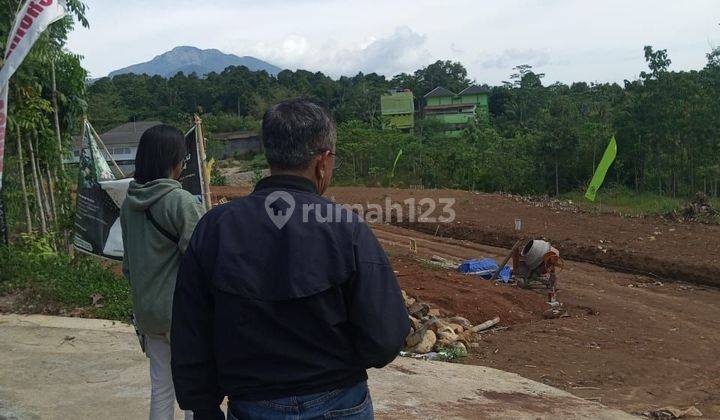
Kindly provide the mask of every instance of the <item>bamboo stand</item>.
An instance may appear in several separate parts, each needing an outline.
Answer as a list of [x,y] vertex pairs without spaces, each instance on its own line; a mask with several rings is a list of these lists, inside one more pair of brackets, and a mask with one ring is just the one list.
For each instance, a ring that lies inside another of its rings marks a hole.
[[209,178],[210,180],[210,174],[207,168],[206,159],[205,140],[202,129],[202,120],[196,113],[194,117],[196,141],[198,148],[199,154],[198,158],[200,167],[199,169],[202,174],[202,185],[201,183],[203,199],[205,207],[208,212],[212,207]]

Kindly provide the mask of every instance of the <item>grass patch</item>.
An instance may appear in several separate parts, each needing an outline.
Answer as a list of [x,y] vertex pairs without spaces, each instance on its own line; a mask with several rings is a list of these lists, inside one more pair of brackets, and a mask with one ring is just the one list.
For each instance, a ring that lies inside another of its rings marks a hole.
[[[0,295],[13,294],[21,294],[28,299],[25,306],[30,306],[38,312],[58,312],[62,313],[76,311],[85,316],[116,320],[127,321],[132,308],[129,286],[127,281],[97,259],[81,255],[72,260],[67,254],[54,251],[48,239],[29,236],[22,236],[19,241],[9,246],[0,247]],[[102,297],[93,304],[93,297]]]
[[[676,198],[650,193],[644,193],[638,194],[626,189],[618,188],[610,188],[599,191],[595,202],[588,201],[584,196],[584,192],[574,192],[563,194],[562,198],[571,200],[583,209],[592,211],[603,212],[613,212],[633,216],[658,215],[667,214],[674,211],[679,211],[685,207],[692,198]],[[710,200],[714,208],[720,208],[720,199],[714,198]]]

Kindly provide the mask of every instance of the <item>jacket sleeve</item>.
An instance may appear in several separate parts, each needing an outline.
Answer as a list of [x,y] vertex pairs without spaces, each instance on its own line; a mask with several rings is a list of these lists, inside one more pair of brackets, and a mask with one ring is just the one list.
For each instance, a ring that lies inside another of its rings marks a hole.
[[174,295],[171,331],[171,364],[173,380],[177,399],[181,408],[194,411],[196,420],[222,418],[219,406],[223,398],[218,383],[213,344],[214,340],[213,323],[214,300],[208,277],[203,269],[198,252],[200,241],[195,238],[181,259]]
[[355,347],[358,355],[363,358],[365,368],[375,367],[380,368],[392,362],[402,348],[410,329],[409,318],[396,277],[385,253],[370,229],[365,223],[359,223],[354,246],[356,269],[356,275],[348,284],[346,300],[348,305],[348,317],[356,332]]
[[127,250],[127,238],[125,217],[122,213],[123,210],[121,209],[120,221],[121,223],[121,235],[123,243],[123,253],[122,268],[122,272],[125,278],[130,282],[130,275],[129,262]]
[[179,240],[178,243],[181,253],[186,251],[196,225],[205,212],[205,209],[201,203],[187,191],[181,190],[176,190],[179,197],[174,208],[174,214],[172,218],[173,224]]

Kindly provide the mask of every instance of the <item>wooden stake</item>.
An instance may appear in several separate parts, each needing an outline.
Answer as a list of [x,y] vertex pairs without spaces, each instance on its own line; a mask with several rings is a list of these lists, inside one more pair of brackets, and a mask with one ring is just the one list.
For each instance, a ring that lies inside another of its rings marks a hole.
[[203,176],[202,188],[203,200],[205,203],[206,210],[210,210],[212,206],[209,181],[210,175],[206,165],[206,160],[205,141],[202,129],[202,121],[196,113],[194,116],[194,120],[196,128],[195,132],[196,134],[196,142],[198,146],[200,156],[199,157],[199,169]]

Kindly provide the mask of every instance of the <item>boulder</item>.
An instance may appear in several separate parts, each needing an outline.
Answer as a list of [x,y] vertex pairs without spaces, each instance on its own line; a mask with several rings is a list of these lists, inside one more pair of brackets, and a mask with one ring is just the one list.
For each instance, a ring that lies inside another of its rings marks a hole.
[[429,309],[428,314],[429,316],[433,316],[438,317],[440,316],[440,310],[436,308],[432,308],[434,309]]
[[428,305],[424,303],[418,302],[414,302],[408,309],[408,313],[412,316],[416,318],[421,318],[427,315],[430,309]]
[[466,346],[462,343],[460,342],[456,342],[451,345],[451,349],[455,356],[460,357],[465,357],[469,354],[468,353]]
[[471,344],[472,343],[477,342],[480,340],[480,336],[478,334],[474,333],[471,331],[462,331],[464,332],[458,334],[458,338],[457,340],[462,342],[466,344],[466,346]]
[[454,332],[445,330],[437,333],[437,337],[441,340],[447,341],[453,343],[451,342],[455,342],[458,338],[458,337]]
[[414,331],[410,334],[407,336],[405,341],[406,347],[413,347],[422,341],[425,332],[424,328],[423,330]]
[[431,318],[429,321],[424,324],[425,327],[437,333],[439,329],[449,326],[446,322],[441,319],[437,318]]
[[454,323],[450,323],[448,326],[453,329],[454,332],[459,334],[460,333],[464,331],[464,329],[461,325]]
[[453,337],[457,338],[457,335],[451,327],[447,325],[446,325],[437,329],[436,334],[440,335],[444,333],[448,334]]
[[414,330],[418,330],[422,328],[422,324],[421,323],[418,319],[411,316],[409,318],[411,325],[411,326]]
[[405,305],[407,309],[416,303],[416,299],[412,298],[408,298],[406,299],[405,300]]
[[415,333],[416,334],[423,333],[422,337],[418,343],[410,348],[409,347],[409,351],[422,354],[430,352],[435,344],[437,340],[437,338],[434,332],[430,330],[424,330],[424,334],[422,330]]
[[450,348],[453,342],[452,340],[438,338],[432,350],[438,352]]

